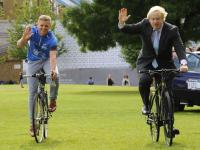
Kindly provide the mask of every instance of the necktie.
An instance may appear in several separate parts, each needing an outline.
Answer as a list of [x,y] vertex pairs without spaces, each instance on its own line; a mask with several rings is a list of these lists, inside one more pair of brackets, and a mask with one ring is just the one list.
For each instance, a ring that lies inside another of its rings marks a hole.
[[156,30],[154,35],[153,46],[154,49],[156,54],[158,54],[159,44],[159,31]]
[[[159,46],[159,31],[157,30],[153,32],[155,32],[154,35],[152,43],[153,41],[153,47],[157,56],[158,52]],[[152,62],[152,66],[155,68],[159,67],[158,66],[158,64],[155,58]]]

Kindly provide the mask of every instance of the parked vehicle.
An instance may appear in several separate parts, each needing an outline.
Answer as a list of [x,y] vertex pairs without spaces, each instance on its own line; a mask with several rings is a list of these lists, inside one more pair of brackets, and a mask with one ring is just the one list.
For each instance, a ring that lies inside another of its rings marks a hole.
[[[183,111],[186,105],[189,106],[197,105],[200,106],[200,53],[194,52],[187,52],[186,56],[187,56],[188,65],[189,71],[185,73],[181,73],[176,76],[173,80],[172,86],[173,88],[174,95],[175,101],[175,110],[179,111]],[[179,63],[175,58],[175,64],[179,69]]]

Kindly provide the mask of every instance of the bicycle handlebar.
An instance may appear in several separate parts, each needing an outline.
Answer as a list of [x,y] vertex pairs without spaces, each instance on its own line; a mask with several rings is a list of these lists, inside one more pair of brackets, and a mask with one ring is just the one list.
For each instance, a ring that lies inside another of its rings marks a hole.
[[23,85],[22,81],[24,77],[34,77],[39,79],[40,80],[43,78],[51,76],[51,74],[40,73],[36,73],[32,75],[20,75],[20,84],[23,89]]
[[177,73],[181,71],[178,69],[160,69],[158,70],[139,70],[140,75],[142,73],[161,73],[166,72],[164,73],[176,72]]
[[29,75],[22,75],[22,77],[36,77],[37,78],[42,76],[47,77],[47,76],[51,76],[51,74],[47,74],[39,73],[35,73],[37,74]]

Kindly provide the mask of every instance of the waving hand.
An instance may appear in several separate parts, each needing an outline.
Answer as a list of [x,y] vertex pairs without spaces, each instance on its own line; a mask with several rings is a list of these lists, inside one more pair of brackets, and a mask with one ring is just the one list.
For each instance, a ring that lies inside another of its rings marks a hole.
[[124,24],[130,17],[130,15],[127,15],[127,9],[125,8],[123,8],[119,10],[119,14],[118,19],[120,24]]

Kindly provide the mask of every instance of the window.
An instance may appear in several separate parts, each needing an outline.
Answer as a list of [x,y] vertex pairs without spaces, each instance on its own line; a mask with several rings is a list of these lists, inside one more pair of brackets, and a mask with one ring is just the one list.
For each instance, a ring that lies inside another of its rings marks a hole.
[[3,8],[3,2],[0,0],[0,8]]
[[3,0],[0,0],[0,9],[3,10]]
[[3,0],[0,0],[0,16],[2,16],[3,12]]
[[197,57],[197,56],[190,54],[192,55],[189,55],[187,59],[188,61],[188,66],[190,71],[196,71],[198,69],[199,70],[198,66],[199,67],[198,65],[200,60],[200,58]]

